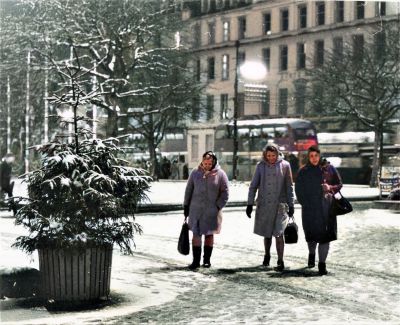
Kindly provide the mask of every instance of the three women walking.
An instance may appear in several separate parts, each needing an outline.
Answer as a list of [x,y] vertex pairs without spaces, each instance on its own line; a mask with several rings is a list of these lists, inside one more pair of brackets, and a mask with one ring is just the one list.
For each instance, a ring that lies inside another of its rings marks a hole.
[[[277,257],[276,271],[283,271],[285,267],[284,260],[284,232],[288,222],[288,218],[294,216],[294,191],[302,209],[302,223],[306,241],[308,246],[308,259],[307,266],[312,269],[315,265],[316,251],[318,246],[318,271],[320,275],[327,275],[326,260],[328,255],[330,242],[337,239],[337,223],[336,216],[330,213],[330,207],[335,194],[341,189],[342,183],[339,173],[331,164],[321,157],[320,150],[314,146],[309,148],[307,154],[307,163],[300,169],[294,186],[290,164],[280,156],[280,152],[276,146],[271,144],[264,148],[261,161],[257,165],[248,192],[246,214],[250,219],[255,201],[257,206],[254,223],[254,233],[264,238],[264,257],[262,265],[269,266],[271,257],[270,251],[273,237],[275,238]],[[192,171],[187,182],[184,201],[184,216],[188,220],[189,228],[193,232],[192,243],[193,260],[188,269],[199,269],[202,249],[202,236],[204,236],[204,244],[203,267],[211,267],[210,260],[214,244],[214,234],[220,233],[222,218],[221,210],[225,207],[228,200],[229,192],[228,178],[217,162],[217,158],[213,152],[207,151],[203,156],[200,165]]]
[[203,267],[211,267],[210,259],[212,254],[214,243],[214,234],[218,234],[221,230],[222,214],[222,210],[225,206],[229,197],[229,187],[227,175],[218,164],[217,158],[212,151],[208,151],[203,154],[201,164],[191,172],[186,186],[184,200],[184,217],[188,219],[189,229],[193,232],[192,243],[193,262],[188,267],[193,270],[200,267],[200,263],[202,247],[202,236],[204,236],[204,244]]

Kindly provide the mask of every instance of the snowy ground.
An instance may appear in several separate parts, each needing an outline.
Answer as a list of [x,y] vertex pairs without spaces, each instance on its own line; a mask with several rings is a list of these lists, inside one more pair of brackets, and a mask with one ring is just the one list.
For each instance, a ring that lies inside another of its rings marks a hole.
[[[377,324],[400,324],[400,214],[392,211],[372,209],[369,203],[354,203],[355,211],[349,215],[338,217],[339,240],[332,243],[327,263],[329,276],[318,277],[316,269],[306,269],[307,251],[301,228],[300,208],[296,207],[295,217],[300,229],[299,243],[285,247],[285,264],[288,268],[282,273],[275,272],[272,267],[264,268],[260,266],[263,254],[262,238],[252,233],[253,221],[245,217],[244,208],[225,209],[222,231],[216,238],[211,269],[202,269],[197,272],[186,271],[185,266],[190,263],[190,256],[180,256],[176,249],[177,239],[183,219],[182,213],[142,214],[137,216],[137,221],[143,226],[144,234],[137,237],[135,254],[131,256],[121,256],[118,251],[114,252],[111,289],[112,304],[102,309],[82,312],[48,312],[41,304],[12,299],[1,302],[1,322],[23,324],[115,324],[160,323],[203,324],[207,323],[226,324],[244,323],[249,324],[338,324],[342,323]],[[16,266],[37,266],[37,259],[31,263],[25,255],[9,248],[10,241],[23,231],[12,225],[12,218],[0,218],[1,246],[0,268]],[[273,248],[271,264],[276,265],[276,255]]]

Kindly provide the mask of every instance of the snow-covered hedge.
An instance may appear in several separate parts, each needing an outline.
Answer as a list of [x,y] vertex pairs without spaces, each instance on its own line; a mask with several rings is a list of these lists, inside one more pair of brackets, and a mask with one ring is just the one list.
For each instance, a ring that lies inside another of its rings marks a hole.
[[29,253],[40,247],[75,247],[116,243],[124,253],[131,253],[135,233],[141,233],[141,227],[134,220],[134,213],[138,202],[145,198],[151,179],[144,170],[127,166],[127,162],[117,157],[120,150],[117,139],[98,140],[89,139],[79,142],[78,148],[73,144],[52,143],[38,147],[43,155],[42,168],[25,175],[28,186],[29,198],[22,199],[21,206],[16,215],[16,224],[21,224],[29,229],[29,235],[18,237],[14,245]]

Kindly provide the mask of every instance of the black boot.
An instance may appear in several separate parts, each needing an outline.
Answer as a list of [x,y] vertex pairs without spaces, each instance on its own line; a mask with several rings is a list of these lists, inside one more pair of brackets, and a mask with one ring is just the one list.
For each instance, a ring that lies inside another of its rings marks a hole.
[[284,270],[284,264],[283,260],[278,260],[277,263],[277,267],[275,269],[276,271],[280,271],[280,272]]
[[315,254],[309,254],[308,259],[308,268],[312,268],[315,267]]
[[269,266],[270,260],[270,254],[266,255],[268,254],[264,255],[264,259],[262,263],[263,266]]
[[187,267],[191,270],[194,270],[200,267],[201,251],[201,247],[195,246],[192,245],[193,259],[192,264],[191,264]]
[[204,246],[203,264],[202,266],[208,268],[212,267],[211,266],[210,259],[212,253],[213,247],[214,246]]
[[318,265],[318,271],[321,276],[323,275],[327,275],[326,263],[323,263],[319,262]]

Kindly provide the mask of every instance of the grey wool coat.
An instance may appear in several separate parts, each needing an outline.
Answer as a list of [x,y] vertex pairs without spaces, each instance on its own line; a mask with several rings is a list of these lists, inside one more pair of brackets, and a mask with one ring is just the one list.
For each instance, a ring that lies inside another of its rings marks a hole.
[[[271,165],[263,158],[258,164],[249,188],[247,205],[254,205],[256,193],[258,190],[257,201],[257,207],[255,216],[254,233],[264,237],[271,238],[273,234],[275,224],[278,217],[282,218],[286,216],[287,208],[294,205],[294,195],[292,174],[289,162],[279,158],[275,164]],[[282,204],[285,206],[284,211],[282,211]],[[285,213],[285,216],[280,215]]]
[[226,174],[218,165],[207,174],[199,167],[194,169],[193,170],[189,177],[185,191],[184,204],[189,206],[189,218],[188,222],[190,229],[199,229],[201,235],[205,235],[212,231],[216,231],[218,227],[218,213],[227,203],[229,196],[229,182]]

